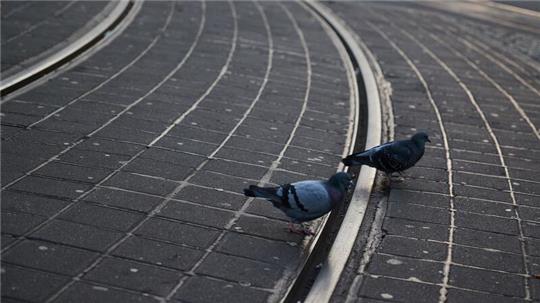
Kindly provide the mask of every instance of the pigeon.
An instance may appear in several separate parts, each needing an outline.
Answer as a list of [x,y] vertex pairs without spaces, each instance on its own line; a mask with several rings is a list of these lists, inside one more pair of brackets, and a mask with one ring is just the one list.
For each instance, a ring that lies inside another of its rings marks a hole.
[[261,187],[254,185],[250,185],[248,189],[244,189],[244,194],[249,197],[264,198],[273,204],[273,206],[284,212],[291,220],[289,227],[289,232],[301,233],[308,235],[313,235],[313,231],[306,229],[298,230],[294,228],[294,224],[300,224],[303,228],[302,223],[308,221],[318,218],[329,212],[344,199],[347,191],[352,185],[352,176],[344,172],[340,172],[335,174],[326,181],[320,180],[307,180],[283,185],[276,187]]
[[420,160],[424,153],[426,142],[431,142],[427,134],[423,132],[418,132],[409,139],[390,142],[372,148],[365,151],[352,154],[341,160],[346,166],[363,165],[374,167],[390,175],[395,172],[401,173],[403,171],[415,165]]

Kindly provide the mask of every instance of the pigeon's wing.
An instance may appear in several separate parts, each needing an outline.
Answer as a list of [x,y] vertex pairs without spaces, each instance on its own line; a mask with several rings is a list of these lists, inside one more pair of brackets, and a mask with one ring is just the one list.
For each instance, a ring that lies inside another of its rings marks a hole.
[[398,141],[391,144],[389,144],[380,149],[380,151],[375,154],[372,160],[377,163],[383,171],[401,171],[409,167],[410,160],[413,156],[413,151],[407,142],[402,141]]
[[300,181],[302,182],[297,182],[290,185],[288,198],[289,208],[287,209],[282,209],[288,216],[300,222],[315,219],[330,211],[332,207],[331,198],[324,181]]

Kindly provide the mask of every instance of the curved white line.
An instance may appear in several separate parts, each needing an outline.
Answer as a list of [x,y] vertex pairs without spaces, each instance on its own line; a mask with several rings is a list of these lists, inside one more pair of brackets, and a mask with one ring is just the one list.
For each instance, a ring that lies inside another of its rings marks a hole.
[[[504,169],[513,206],[519,206],[516,201],[512,183],[508,168],[505,162],[502,150],[495,134],[492,129],[490,124],[481,108],[475,99],[472,93],[468,88],[461,80],[454,71],[427,47],[408,32],[398,27],[395,27],[416,43],[442,67],[448,72],[466,93],[470,102],[475,108],[482,120],[489,134],[493,141],[498,153],[501,165]],[[525,247],[525,242],[519,214],[516,207],[515,207],[514,211],[518,226],[519,234],[520,232],[519,238],[521,246],[525,274],[529,276],[529,272],[527,258]],[[524,279],[525,300],[530,300],[531,296],[528,280]]]

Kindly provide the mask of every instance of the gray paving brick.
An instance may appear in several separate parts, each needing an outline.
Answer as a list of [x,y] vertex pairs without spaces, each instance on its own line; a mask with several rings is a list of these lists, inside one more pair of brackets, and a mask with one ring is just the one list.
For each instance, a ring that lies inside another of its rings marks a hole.
[[[71,279],[68,277],[46,272],[31,270],[16,266],[3,264],[2,267],[3,271],[1,275],[2,281],[2,296],[18,299],[28,302],[43,302],[51,295],[62,287],[66,283]],[[29,285],[39,285],[42,287],[26,287]]]
[[386,299],[390,298],[397,301],[408,302],[431,302],[433,298],[438,298],[438,291],[439,287],[432,285],[396,280],[382,277],[378,278],[367,277],[359,292],[359,296],[378,299]]
[[460,287],[485,291],[492,293],[521,297],[524,297],[523,279],[525,278],[516,275],[506,274],[497,272],[468,268],[456,265],[451,267],[449,279],[449,284]]
[[370,274],[394,277],[406,279],[411,279],[434,283],[440,283],[442,280],[443,263],[437,262],[431,262],[410,258],[379,254],[375,254],[371,260],[367,270]]
[[53,196],[73,199],[79,196],[90,188],[90,186],[86,184],[51,179],[31,176],[29,176],[19,182],[15,183],[11,188],[11,189],[35,193]]
[[38,241],[26,240],[16,246],[5,253],[2,257],[4,262],[32,268],[48,272],[74,276],[84,269],[87,266],[97,257],[96,253],[85,250],[73,248],[61,245]]
[[460,264],[474,266],[488,269],[497,270],[514,273],[523,273],[524,269],[522,259],[520,255],[512,254],[489,250],[476,248],[466,247],[456,245],[453,248],[453,257],[452,255],[453,262]]
[[429,239],[441,241],[447,241],[448,238],[449,226],[427,223],[428,222],[414,221],[405,219],[397,218],[393,218],[385,217],[382,228],[389,235],[395,235],[407,237],[412,238],[425,239]]
[[127,155],[134,155],[138,152],[144,148],[144,146],[130,143],[108,140],[93,137],[86,140],[77,146],[78,149],[100,152],[116,154]]
[[266,238],[275,240],[279,240],[291,242],[298,243],[303,237],[297,234],[291,233],[288,230],[288,223],[271,219],[262,218],[246,216],[241,216],[235,223],[232,228],[234,230],[237,232],[249,234]]
[[186,271],[190,269],[203,255],[203,251],[157,241],[150,240],[139,237],[131,237],[112,252],[113,255],[138,261],[157,265],[169,267]]
[[479,199],[464,197],[456,197],[454,201],[454,206],[456,210],[466,212],[471,212],[484,215],[491,215],[509,218],[515,216],[514,208],[512,204],[503,203],[499,203],[494,201],[488,201]]
[[457,212],[455,216],[455,225],[459,227],[463,227],[480,230],[514,235],[520,234],[519,233],[517,222],[515,219],[510,219],[498,217],[480,215],[471,213]]
[[164,196],[172,192],[178,185],[178,184],[172,181],[164,180],[137,175],[130,173],[123,172],[119,172],[111,178],[107,180],[104,184],[105,185],[122,188],[135,191],[140,191],[140,192]]
[[192,178],[190,182],[196,185],[202,185],[202,186],[214,188],[218,190],[226,190],[241,193],[243,189],[247,187],[254,182],[242,178],[220,174],[214,172],[208,171],[203,169]]
[[84,202],[80,202],[58,217],[64,220],[95,226],[101,228],[110,229],[127,232],[136,224],[143,219],[143,215],[139,213],[130,212],[96,205]]
[[535,238],[539,238],[540,240],[540,224],[531,222],[522,222],[523,232],[524,235],[530,237]]
[[96,189],[84,198],[84,200],[102,204],[144,212],[149,212],[161,202],[163,198],[148,195],[141,193],[137,193],[100,187]]
[[205,157],[195,155],[181,152],[177,152],[158,148],[151,148],[146,151],[139,156],[142,158],[156,160],[168,162],[174,164],[181,165],[189,167],[196,167],[206,159]]
[[45,216],[51,216],[68,204],[68,202],[63,200],[44,197],[26,193],[11,191],[4,191],[2,194],[2,201],[1,206],[3,212],[22,212]]
[[185,285],[181,287],[175,295],[174,298],[182,301],[198,303],[210,303],[219,301],[224,303],[261,302],[266,302],[269,295],[268,293],[248,287],[241,286],[236,283],[223,281],[211,278],[194,276],[190,278],[186,281]]
[[455,231],[454,236],[454,242],[457,243],[476,247],[485,248],[490,248],[512,253],[521,254],[521,246],[519,240],[513,236],[504,234],[461,228],[457,227]]
[[83,182],[92,183],[97,183],[100,181],[113,171],[105,169],[97,168],[92,168],[77,166],[56,162],[52,162],[33,173],[35,175],[40,175],[58,178]]
[[421,192],[396,189],[392,189],[390,192],[389,201],[393,202],[402,203],[411,203],[435,207],[448,208],[450,204],[449,197],[448,195],[437,194],[433,193]]
[[114,169],[119,168],[124,162],[129,160],[131,156],[110,153],[104,152],[97,152],[93,151],[81,150],[75,148],[58,157],[60,158],[58,159],[63,162],[76,164],[78,165],[90,167],[98,167]]
[[234,218],[234,213],[226,211],[185,203],[178,201],[169,201],[167,205],[160,211],[159,216],[161,216],[176,219],[182,221],[194,223],[219,228],[224,228],[230,220]]
[[98,251],[104,251],[116,241],[122,237],[122,233],[102,230],[91,226],[59,220],[54,220],[30,236],[32,238],[40,239],[52,242]]
[[178,193],[173,198],[178,199],[216,207],[227,209],[231,209],[236,210],[240,208],[247,198],[239,193],[238,194],[234,194],[218,190],[206,188],[195,186],[190,185],[185,187]]
[[448,291],[447,298],[448,302],[478,303],[489,303],[493,302],[508,303],[514,303],[523,302],[523,299],[510,297],[506,296],[475,292],[451,288]]
[[163,296],[167,295],[180,279],[181,275],[174,271],[161,268],[116,258],[106,258],[96,267],[84,276],[84,280],[99,282],[122,287],[146,293],[149,293]]
[[225,253],[248,258],[278,265],[284,267],[294,265],[298,259],[299,254],[301,253],[298,247],[290,246],[289,244],[279,241],[270,240],[232,232],[226,234],[224,238],[217,247],[217,251]]
[[243,258],[217,253],[211,253],[203,262],[195,272],[198,273],[220,278],[224,278],[244,284],[268,288],[272,288],[279,278],[280,278],[282,269],[274,265],[258,262]]
[[525,241],[527,249],[530,255],[536,256],[540,256],[540,240],[538,239],[530,238],[526,238]]
[[[171,242],[179,244],[202,248],[208,247],[217,236],[218,232],[217,230],[204,228],[167,220],[155,218],[152,218],[147,221],[138,229],[133,233],[142,236]],[[195,233],[198,237],[192,237]]]
[[54,302],[63,303],[75,302],[86,303],[111,302],[140,302],[144,303],[157,302],[157,300],[144,294],[135,294],[120,290],[86,282],[76,282],[60,295]]
[[379,251],[385,253],[400,256],[410,257],[440,261],[445,261],[447,253],[447,248],[445,244],[421,240],[391,236],[385,236],[379,248]]
[[170,136],[165,136],[154,144],[155,146],[160,147],[171,149],[183,152],[193,153],[207,156],[211,154],[218,146],[218,145],[201,141]]
[[3,211],[1,215],[2,219],[1,230],[5,233],[9,233],[15,235],[22,235],[31,230],[46,220],[46,217],[26,213],[10,212]]
[[450,214],[447,209],[443,209],[431,207],[427,207],[410,204],[404,204],[397,202],[389,202],[386,215],[389,217],[406,219],[439,224],[449,224],[450,220]]
[[508,192],[506,192],[485,188],[476,187],[459,185],[460,184],[454,184],[454,191],[456,196],[468,197],[481,199],[485,199],[509,203],[512,203],[511,197]]
[[168,179],[173,180],[181,181],[185,179],[188,175],[192,173],[193,169],[186,166],[182,166],[177,164],[173,164],[169,162],[153,160],[152,159],[138,158],[131,162],[123,168],[123,171],[154,176]]

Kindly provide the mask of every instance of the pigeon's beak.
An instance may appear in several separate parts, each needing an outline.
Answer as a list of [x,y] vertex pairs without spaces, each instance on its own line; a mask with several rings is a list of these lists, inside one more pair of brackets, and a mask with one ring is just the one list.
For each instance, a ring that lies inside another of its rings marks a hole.
[[431,143],[431,141],[428,137],[427,140],[426,138],[427,142]]

